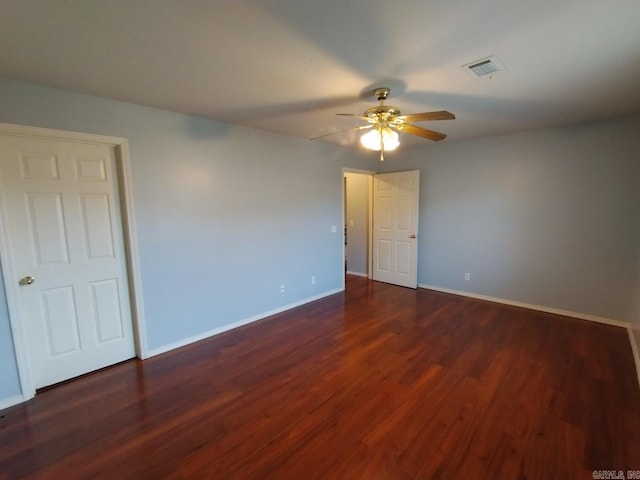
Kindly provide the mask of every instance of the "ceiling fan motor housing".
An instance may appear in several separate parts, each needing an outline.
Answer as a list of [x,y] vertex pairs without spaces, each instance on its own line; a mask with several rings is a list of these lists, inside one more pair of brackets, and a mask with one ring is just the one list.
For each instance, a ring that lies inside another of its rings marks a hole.
[[375,120],[379,122],[386,122],[391,120],[400,115],[400,110],[396,107],[383,105],[385,101],[390,93],[390,89],[386,87],[382,87],[374,90],[374,94],[381,105],[367,109],[364,113],[364,116]]
[[381,118],[385,120],[395,117],[400,115],[400,110],[396,107],[383,105],[379,105],[368,109],[364,112],[364,116],[371,118]]

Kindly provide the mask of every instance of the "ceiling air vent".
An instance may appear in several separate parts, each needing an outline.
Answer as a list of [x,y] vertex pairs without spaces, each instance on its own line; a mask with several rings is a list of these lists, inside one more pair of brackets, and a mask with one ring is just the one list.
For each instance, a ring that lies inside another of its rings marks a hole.
[[489,78],[498,73],[505,70],[505,68],[501,61],[495,56],[491,56],[462,66],[473,78]]

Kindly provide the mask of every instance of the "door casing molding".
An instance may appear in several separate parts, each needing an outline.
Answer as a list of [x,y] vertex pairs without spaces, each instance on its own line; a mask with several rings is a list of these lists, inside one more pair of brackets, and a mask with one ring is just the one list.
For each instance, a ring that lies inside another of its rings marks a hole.
[[[121,216],[128,283],[136,353],[138,358],[143,359],[148,358],[148,351],[142,293],[140,267],[134,210],[132,180],[128,140],[124,138],[27,126],[0,122],[0,136],[14,136],[95,144],[112,148],[115,154],[118,193],[120,202]],[[29,400],[35,396],[35,389],[27,347],[27,340],[24,336],[22,319],[18,303],[18,285],[15,280],[18,276],[12,259],[9,235],[6,229],[2,186],[0,181],[0,259],[5,287],[6,298],[23,401]]]

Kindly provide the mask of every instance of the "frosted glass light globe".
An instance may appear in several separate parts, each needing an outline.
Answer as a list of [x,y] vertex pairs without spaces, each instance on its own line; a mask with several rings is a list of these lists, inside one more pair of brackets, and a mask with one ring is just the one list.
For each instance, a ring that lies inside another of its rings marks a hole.
[[[373,129],[360,137],[361,143],[365,148],[372,150],[379,151],[381,146],[380,137],[380,131]],[[398,133],[387,127],[382,130],[382,142],[384,151],[391,151],[395,149],[399,146]]]

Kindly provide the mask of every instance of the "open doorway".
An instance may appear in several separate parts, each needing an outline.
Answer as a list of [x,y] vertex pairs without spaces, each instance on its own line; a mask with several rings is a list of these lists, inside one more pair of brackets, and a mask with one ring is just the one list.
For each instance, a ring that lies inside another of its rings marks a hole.
[[344,169],[344,226],[345,244],[344,248],[345,270],[346,274],[361,276],[370,278],[372,270],[371,259],[372,201],[372,181],[374,172],[350,170]]
[[419,210],[420,170],[404,171],[379,174],[369,171],[358,171],[343,169],[344,243],[344,270],[346,274],[357,275],[384,282],[417,289]]

